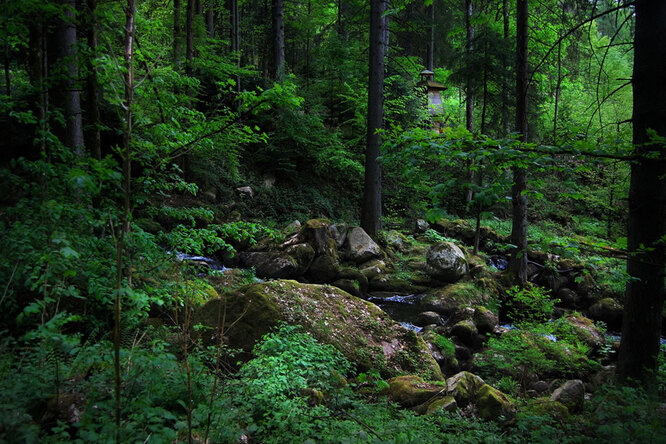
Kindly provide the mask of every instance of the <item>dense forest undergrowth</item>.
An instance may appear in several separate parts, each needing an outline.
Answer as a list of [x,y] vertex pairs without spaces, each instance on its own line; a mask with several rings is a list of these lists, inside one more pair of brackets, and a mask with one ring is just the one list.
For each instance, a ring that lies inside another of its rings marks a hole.
[[0,442],[341,442],[664,442],[666,418],[666,348],[664,344],[663,277],[664,112],[661,89],[644,87],[664,78],[666,51],[650,39],[666,29],[666,7],[643,1],[478,0],[290,2],[113,0],[7,0],[0,15],[4,62],[0,115],[3,136],[0,160]]

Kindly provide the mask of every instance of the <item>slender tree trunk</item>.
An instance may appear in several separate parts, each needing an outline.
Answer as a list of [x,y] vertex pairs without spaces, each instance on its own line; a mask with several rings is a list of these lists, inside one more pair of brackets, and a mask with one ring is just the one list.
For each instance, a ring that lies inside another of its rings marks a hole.
[[561,94],[562,72],[562,61],[561,54],[562,44],[561,40],[558,44],[558,51],[557,55],[558,61],[558,71],[555,92],[554,114],[553,123],[553,143],[557,144],[558,117],[560,96]]
[[[5,86],[5,92],[7,96],[11,96],[11,85],[10,64],[9,41],[9,39],[5,39],[4,46],[4,64]],[[7,23],[8,19],[5,15],[5,20],[4,27],[6,32],[8,33],[7,27]]]
[[206,27],[208,34],[209,38],[213,39],[214,37],[215,39],[215,11],[211,8],[213,7],[208,7],[205,12],[205,19]]
[[186,9],[186,56],[185,73],[190,77],[193,73],[193,65],[194,43],[194,20],[195,4],[195,0],[187,0]]
[[285,53],[284,17],[284,7],[283,0],[272,0],[272,24],[273,46],[273,77],[278,81],[282,80],[284,75]]
[[81,107],[81,98],[79,82],[79,73],[77,47],[76,6],[76,0],[62,0],[65,7],[64,19],[59,25],[59,57],[65,68],[64,90],[65,88],[64,103],[65,131],[65,145],[72,149],[77,155],[82,156],[84,147],[82,112]]
[[376,238],[381,226],[382,209],[381,198],[382,189],[381,188],[382,170],[379,158],[381,141],[381,137],[378,131],[382,129],[383,119],[383,91],[385,64],[384,58],[386,53],[386,40],[387,34],[385,28],[387,23],[383,15],[386,10],[386,0],[370,0],[370,33],[369,66],[368,113],[367,144],[365,160],[365,177],[363,203],[361,213],[361,226],[369,235]]
[[180,37],[181,35],[181,15],[182,7],[181,0],[174,0],[174,7],[173,12],[174,16],[173,21],[173,55],[174,65],[177,70],[180,69],[181,65],[180,55],[181,51]]
[[[511,240],[516,247],[512,257],[512,270],[515,274],[518,281],[522,286],[527,280],[527,199],[524,193],[527,188],[527,182],[526,169],[514,165],[513,170],[514,182],[512,188],[512,208],[513,212]],[[528,135],[527,100],[528,78],[528,0],[517,0],[517,39],[516,62],[516,126],[520,134],[519,138],[520,142],[526,142]]]
[[[504,79],[504,87],[502,91],[502,106],[501,110],[502,122],[502,127],[504,131],[504,135],[507,135],[511,133],[511,127],[509,107],[509,92],[511,88],[510,73],[510,63],[509,52],[506,50],[504,58],[505,71],[503,81]],[[503,26],[503,38],[507,48],[509,47],[510,33],[510,26],[508,0],[503,0],[502,6]]]
[[[663,238],[666,232],[666,163],[664,159],[666,130],[666,47],[666,3],[662,1],[638,0],[635,6],[636,22],[634,48],[633,95],[633,142],[638,153],[647,157],[632,164],[629,195],[628,236],[628,252],[627,271],[630,277],[627,283],[622,332],[617,371],[620,381],[631,379],[646,382],[654,382],[660,345],[660,338],[664,297],[664,275],[666,255]],[[661,141],[652,138],[649,131],[654,131]]]
[[[472,0],[466,0],[465,5],[465,19],[467,35],[466,46],[467,70],[466,95],[466,128],[470,133],[474,134],[474,86],[471,75],[472,69],[472,59],[474,48],[473,44],[474,36],[474,28],[471,23],[473,10],[473,5]],[[474,179],[474,173],[471,162],[467,164],[469,184],[473,183]],[[471,186],[467,190],[465,199],[469,203],[473,197],[473,192]]]
[[88,46],[91,53],[87,60],[87,71],[86,87],[87,91],[86,98],[87,130],[85,134],[89,150],[94,158],[100,160],[101,158],[101,138],[100,127],[101,123],[99,101],[101,93],[98,80],[97,71],[93,61],[97,52],[98,42],[97,20],[96,18],[97,0],[87,0],[87,36]]
[[434,31],[435,27],[435,6],[434,0],[428,8],[429,22],[429,31],[427,51],[427,58],[426,65],[429,70],[434,70],[434,59],[435,39],[435,35]]
[[[236,66],[239,70],[241,65],[240,44],[240,21],[238,0],[229,0],[230,24],[231,38],[230,40],[231,44],[230,48],[236,63]],[[236,84],[235,91],[239,94],[241,90],[240,75],[235,76]]]
[[133,125],[133,118],[132,109],[134,98],[134,77],[133,54],[136,0],[127,0],[124,45],[124,52],[125,72],[123,76],[125,87],[124,107],[125,111],[125,125],[123,133],[123,152],[122,156],[123,170],[123,206],[121,220],[121,225],[116,243],[116,285],[114,325],[114,359],[115,381],[115,408],[116,442],[120,443],[121,409],[121,379],[120,356],[120,327],[122,303],[121,297],[125,272],[124,261],[126,239],[130,232],[131,192],[131,148]]

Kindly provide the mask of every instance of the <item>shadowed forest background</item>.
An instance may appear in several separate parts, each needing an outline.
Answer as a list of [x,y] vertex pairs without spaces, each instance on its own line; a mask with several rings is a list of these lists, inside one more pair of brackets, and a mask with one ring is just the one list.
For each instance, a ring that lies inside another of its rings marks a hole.
[[666,378],[664,306],[666,146],[666,4],[644,0],[261,0],[3,0],[0,20],[3,74],[0,83],[0,351],[0,442],[397,442],[664,442]]

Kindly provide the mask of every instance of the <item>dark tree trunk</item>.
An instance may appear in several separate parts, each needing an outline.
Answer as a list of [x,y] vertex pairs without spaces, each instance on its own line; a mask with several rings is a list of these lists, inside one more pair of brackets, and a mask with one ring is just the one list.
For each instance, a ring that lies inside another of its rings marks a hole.
[[[525,169],[514,165],[513,170],[514,182],[512,188],[512,207],[513,213],[511,239],[512,244],[516,246],[512,258],[511,268],[521,286],[527,279],[527,199],[524,193],[527,188],[527,178]],[[516,61],[516,126],[519,133],[519,142],[526,142],[528,137],[527,100],[528,76],[528,0],[517,0],[517,38]]]
[[[470,133],[474,134],[474,86],[471,74],[473,70],[472,59],[474,48],[473,43],[475,30],[471,22],[473,10],[472,0],[466,0],[465,5],[465,21],[467,34],[466,39],[467,76],[466,89],[466,128]],[[473,163],[467,162],[469,184],[473,183],[474,179]],[[466,202],[471,202],[473,195],[471,185],[467,190],[465,198]]]
[[187,0],[186,11],[186,58],[185,71],[188,76],[191,76],[193,73],[193,65],[194,43],[194,20],[195,4],[195,0]]
[[654,130],[659,138],[666,137],[666,42],[666,3],[662,1],[638,0],[635,6],[636,20],[633,81],[633,140],[638,154],[654,158],[645,158],[632,164],[629,198],[628,233],[628,252],[627,271],[630,277],[627,283],[623,324],[617,371],[620,380],[625,381],[629,378],[643,382],[653,380],[657,366],[657,356],[659,352],[664,292],[665,249],[663,240],[666,230],[666,163],[663,159],[666,146],[651,137],[647,130]]
[[215,13],[213,9],[209,7],[205,12],[205,19],[206,27],[208,34],[209,38],[215,38]]
[[382,128],[383,120],[383,92],[385,64],[384,59],[386,52],[386,39],[387,34],[385,29],[387,22],[383,16],[386,9],[386,0],[370,0],[370,32],[369,65],[368,111],[367,144],[365,162],[365,177],[363,203],[361,213],[361,226],[371,237],[376,237],[381,227],[382,208],[381,199],[382,188],[381,190],[382,169],[379,160],[381,138],[378,132]]
[[284,7],[283,0],[272,0],[272,24],[273,46],[273,76],[276,80],[281,81],[284,75],[285,53],[284,17]]
[[181,29],[181,0],[174,0],[174,5],[173,34],[173,53],[174,65],[176,69],[180,69],[180,59],[181,47],[180,43]]
[[[502,91],[502,106],[501,110],[502,122],[502,127],[505,136],[511,133],[511,128],[509,106],[509,92],[511,88],[510,75],[510,63],[509,52],[506,50],[504,58],[505,72],[503,80],[504,80],[504,87]],[[509,13],[508,0],[503,0],[502,6],[503,24],[503,38],[507,48],[509,47],[508,43],[510,38],[510,28]]]
[[97,52],[98,42],[98,35],[96,15],[97,4],[97,0],[86,0],[88,10],[86,15],[87,35],[88,46],[91,53],[87,60],[86,99],[86,110],[87,122],[85,136],[88,148],[93,157],[97,159],[101,159],[101,143],[100,124],[101,126],[99,101],[101,93],[99,86],[97,72],[93,60]]
[[427,53],[427,59],[426,63],[427,69],[432,70],[434,69],[434,63],[435,35],[434,31],[435,27],[435,9],[434,0],[428,8],[429,24],[428,28],[429,32],[428,40]]
[[65,137],[64,143],[79,155],[83,155],[84,144],[80,86],[79,85],[79,72],[77,48],[76,5],[76,0],[61,0],[65,7],[64,18],[59,25],[58,36],[58,56],[64,67],[64,97]]
[[472,133],[474,132],[474,87],[471,76],[471,72],[473,71],[472,62],[472,57],[474,49],[473,43],[475,30],[471,22],[473,10],[473,5],[471,0],[466,0],[465,8],[466,12],[465,16],[466,30],[466,46],[467,68],[466,97],[466,129]]

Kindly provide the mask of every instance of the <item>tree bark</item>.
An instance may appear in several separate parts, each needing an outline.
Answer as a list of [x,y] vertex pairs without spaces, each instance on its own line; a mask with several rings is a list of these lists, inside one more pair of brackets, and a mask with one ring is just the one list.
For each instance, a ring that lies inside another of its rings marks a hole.
[[434,70],[434,63],[435,35],[434,31],[435,27],[435,9],[434,0],[428,8],[429,23],[428,30],[428,36],[427,57],[426,66],[430,71]]
[[654,382],[660,343],[664,289],[665,250],[663,239],[666,229],[666,164],[664,160],[665,144],[652,138],[649,131],[653,131],[660,137],[666,137],[666,41],[663,37],[666,33],[666,3],[660,1],[638,0],[635,5],[636,22],[634,46],[633,97],[633,141],[639,154],[655,157],[642,159],[632,164],[629,195],[628,236],[628,252],[627,271],[630,277],[626,289],[625,305],[617,371],[620,381],[634,380],[645,382]]
[[182,7],[181,0],[174,0],[174,7],[173,12],[174,16],[173,21],[173,55],[174,65],[177,70],[180,69],[180,57],[181,47],[180,43],[181,27],[181,11]]
[[[501,110],[503,135],[507,135],[511,133],[511,128],[509,106],[510,76],[510,58],[507,50],[504,57],[505,72],[503,80],[504,80],[504,87],[502,91],[502,106]],[[509,47],[508,43],[510,38],[510,26],[508,0],[503,0],[502,6],[503,26],[503,38],[507,48]]]
[[81,104],[81,96],[79,82],[79,73],[77,47],[76,4],[76,0],[62,0],[64,11],[64,17],[59,26],[58,56],[64,67],[65,78],[63,84],[64,90],[65,145],[72,149],[76,154],[82,156],[85,145],[83,135],[83,126]]
[[383,119],[383,93],[386,46],[385,39],[387,35],[385,28],[387,23],[383,16],[387,5],[385,0],[370,0],[370,33],[369,66],[368,113],[367,144],[365,160],[365,177],[363,203],[361,213],[361,227],[372,237],[376,237],[381,227],[382,207],[381,202],[382,186],[381,188],[382,170],[379,160],[381,137],[378,131],[382,129]]
[[195,0],[187,0],[186,9],[186,56],[185,73],[189,76],[193,75],[193,65],[194,43],[194,20],[195,4]]
[[[473,43],[474,37],[474,28],[471,22],[473,10],[473,5],[472,0],[466,0],[465,5],[465,20],[467,36],[466,37],[467,80],[466,85],[466,128],[470,133],[474,134],[474,86],[471,74],[473,69],[472,64],[472,57],[474,49]],[[468,161],[467,165],[469,184],[473,183],[474,179],[474,174],[472,163]],[[473,197],[473,192],[471,186],[466,191],[465,201],[469,203]]]
[[98,80],[97,71],[93,62],[95,56],[97,52],[98,42],[97,20],[96,18],[97,0],[86,0],[87,7],[88,11],[86,23],[87,27],[87,40],[89,49],[91,53],[87,59],[86,100],[86,110],[87,122],[85,134],[88,148],[94,158],[100,160],[101,158],[101,138],[100,127],[101,123],[100,114],[99,101],[101,93]]
[[[511,268],[515,275],[518,282],[522,285],[527,281],[527,199],[524,193],[527,188],[527,178],[525,169],[518,166],[512,167],[514,182],[512,188],[512,223],[511,242],[515,247],[511,263]],[[516,126],[519,133],[519,142],[526,142],[528,137],[527,100],[528,76],[528,0],[517,0],[517,39],[516,62]]]
[[214,10],[210,7],[206,9],[205,14],[205,19],[206,27],[208,34],[209,38],[213,39],[214,37],[215,39],[215,14]]
[[273,46],[273,76],[275,80],[280,81],[282,80],[284,75],[285,53],[284,17],[284,7],[283,0],[272,0],[272,24]]
[[[239,70],[241,65],[240,56],[240,28],[239,21],[240,23],[238,0],[229,0],[230,24],[230,42],[231,44],[230,49],[236,62],[236,66]],[[240,77],[238,74],[235,79],[236,81],[236,92],[240,94],[241,88],[240,81]]]

